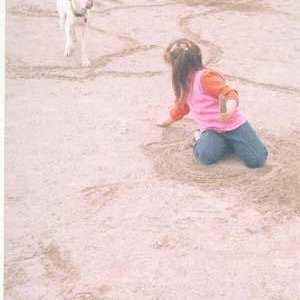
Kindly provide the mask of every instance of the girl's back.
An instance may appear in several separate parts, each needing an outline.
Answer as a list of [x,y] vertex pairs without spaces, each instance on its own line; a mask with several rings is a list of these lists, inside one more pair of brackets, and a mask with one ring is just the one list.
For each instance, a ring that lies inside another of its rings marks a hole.
[[223,122],[220,118],[220,107],[218,98],[220,91],[228,96],[236,94],[236,91],[227,86],[223,78],[217,73],[211,70],[203,69],[196,72],[191,83],[189,93],[187,98],[187,102],[192,117],[199,127],[200,131],[204,131],[210,129],[220,132],[229,131],[234,129],[244,124],[247,120],[242,110],[238,107],[232,119],[228,122]]

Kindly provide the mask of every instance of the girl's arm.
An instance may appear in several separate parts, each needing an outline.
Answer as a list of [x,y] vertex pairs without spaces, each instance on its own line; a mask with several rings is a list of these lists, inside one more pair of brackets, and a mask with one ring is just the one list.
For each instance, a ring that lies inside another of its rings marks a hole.
[[211,70],[205,71],[201,77],[201,84],[204,91],[214,96],[218,99],[220,95],[224,95],[226,99],[226,112],[220,114],[220,119],[225,122],[227,122],[231,120],[235,113],[238,105],[238,92],[234,89],[227,85],[224,79],[220,74],[216,72]]
[[185,115],[189,113],[189,107],[186,102],[178,102],[180,103],[176,103],[171,109],[169,113],[169,116],[163,120],[157,123],[158,126],[163,127],[167,127],[171,125],[173,123],[182,119]]
[[158,122],[157,123],[156,125],[160,127],[167,127],[171,125],[171,124],[176,121],[174,121],[169,117],[166,118]]
[[214,96],[218,98],[221,94],[225,96],[226,100],[233,99],[237,100],[238,102],[238,94],[237,90],[227,85],[224,78],[218,73],[216,71],[210,70],[205,70],[202,75],[201,78],[201,83],[202,87],[205,92]]

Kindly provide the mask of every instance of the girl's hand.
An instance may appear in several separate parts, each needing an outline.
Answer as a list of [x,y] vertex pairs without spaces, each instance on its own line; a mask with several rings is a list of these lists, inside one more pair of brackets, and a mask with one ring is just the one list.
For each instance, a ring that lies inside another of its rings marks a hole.
[[167,127],[171,125],[174,121],[169,117],[168,118],[163,120],[156,123],[157,126],[162,127]]
[[230,122],[232,119],[235,113],[235,112],[236,111],[232,112],[226,111],[228,112],[222,113],[221,112],[220,117],[221,121],[226,122]]
[[236,100],[234,99],[230,99],[226,101],[226,112],[220,114],[220,117],[221,121],[226,122],[230,122],[233,118],[235,114],[237,107],[238,104]]

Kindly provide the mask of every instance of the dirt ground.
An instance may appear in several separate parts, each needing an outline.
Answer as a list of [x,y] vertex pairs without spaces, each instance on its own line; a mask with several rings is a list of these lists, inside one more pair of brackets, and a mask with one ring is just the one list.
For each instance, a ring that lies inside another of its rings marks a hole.
[[[54,0],[7,0],[7,59],[5,144],[5,300],[12,300],[242,300],[300,300],[300,105],[299,101],[300,91],[300,1],[262,0],[253,1],[189,0],[112,0],[96,1],[89,18],[88,48],[93,64],[92,68],[81,68],[79,50],[70,59],[63,56],[64,38],[60,28]],[[269,149],[270,155],[266,167],[258,170],[247,169],[235,158],[230,157],[215,166],[205,167],[195,161],[192,154],[192,139],[195,126],[189,117],[167,129],[158,128],[153,124],[166,114],[173,100],[169,69],[162,60],[162,53],[169,42],[183,36],[197,41],[201,46],[206,65],[223,73],[229,83],[239,90],[240,102],[251,123]]]

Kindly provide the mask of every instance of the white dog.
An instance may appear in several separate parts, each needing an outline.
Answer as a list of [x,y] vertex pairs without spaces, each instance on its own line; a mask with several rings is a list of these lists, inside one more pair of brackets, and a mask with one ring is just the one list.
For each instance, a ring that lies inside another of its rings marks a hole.
[[59,14],[60,20],[60,25],[63,30],[64,27],[66,41],[64,55],[69,57],[74,49],[74,44],[76,41],[75,25],[79,25],[81,27],[82,35],[82,51],[81,49],[82,66],[87,67],[91,66],[91,62],[89,59],[87,52],[86,32],[87,30],[87,16],[88,10],[92,8],[93,4],[93,0],[57,0],[57,9]]

